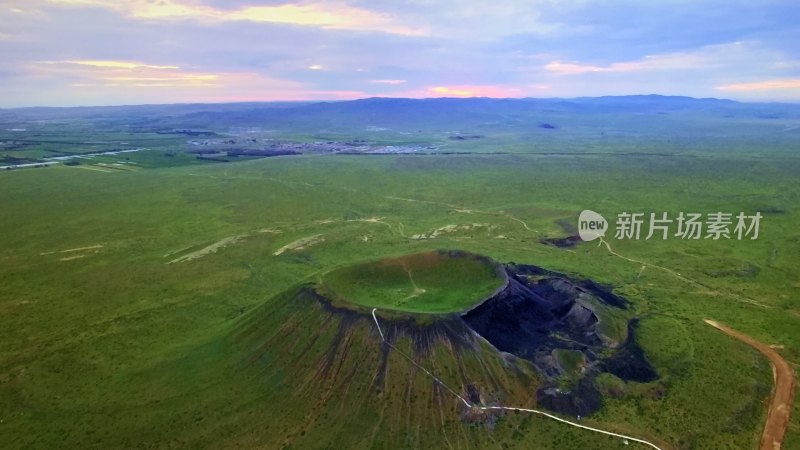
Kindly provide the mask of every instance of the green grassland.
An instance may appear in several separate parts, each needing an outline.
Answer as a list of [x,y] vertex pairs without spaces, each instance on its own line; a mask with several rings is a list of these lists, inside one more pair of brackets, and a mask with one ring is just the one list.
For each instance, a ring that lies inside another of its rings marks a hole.
[[[597,380],[606,395],[602,409],[583,423],[657,440],[676,449],[756,448],[772,378],[767,361],[754,350],[701,322],[705,318],[715,319],[776,348],[791,364],[800,364],[800,230],[800,158],[793,150],[800,139],[775,122],[676,119],[655,129],[628,124],[611,127],[634,130],[623,136],[592,134],[566,114],[558,120],[560,136],[540,130],[516,134],[486,127],[487,140],[454,143],[471,155],[310,155],[206,164],[143,152],[129,155],[143,166],[135,170],[88,170],[80,165],[0,172],[0,329],[0,448],[258,447],[263,448],[484,448],[597,449],[633,448],[616,439],[589,433],[535,416],[511,412],[483,422],[463,418],[455,401],[400,355],[388,353],[385,390],[376,393],[371,382],[383,350],[370,318],[347,319],[330,313],[298,289],[322,277],[349,298],[365,298],[351,279],[364,275],[346,270],[367,262],[442,249],[458,249],[505,262],[529,263],[607,284],[631,301],[631,313],[640,318],[636,336],[661,379],[650,383],[626,383],[610,375]],[[611,220],[619,212],[763,212],[758,240],[608,240],[614,251],[639,263],[617,257],[595,241],[564,250],[539,243],[541,238],[567,236],[582,209],[593,209]],[[528,366],[515,368],[485,345],[457,355],[445,346],[421,356],[419,362],[456,387],[469,380],[502,394],[501,403],[532,408],[538,377]],[[796,405],[784,449],[800,449],[800,411]],[[408,291],[407,273],[371,268],[396,281],[387,288]],[[397,294],[362,302],[397,306]],[[415,343],[401,335],[395,345],[411,354]],[[565,354],[558,358],[575,369],[581,364]],[[451,280],[462,281],[477,268],[469,267]],[[414,281],[427,291],[428,285],[414,272]],[[491,290],[488,278],[477,287]]]
[[364,263],[337,269],[322,276],[321,287],[331,297],[347,303],[376,308],[419,313],[444,313],[465,311],[489,296],[504,285],[505,279],[500,268],[487,259],[465,254],[451,253],[443,251],[416,254]]

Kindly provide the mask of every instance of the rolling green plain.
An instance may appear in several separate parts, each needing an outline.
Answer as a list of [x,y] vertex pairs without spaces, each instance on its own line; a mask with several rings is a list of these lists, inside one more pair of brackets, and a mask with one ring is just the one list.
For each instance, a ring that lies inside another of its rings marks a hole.
[[[644,438],[674,449],[756,449],[773,380],[769,364],[758,352],[703,323],[711,318],[773,346],[795,367],[800,363],[800,153],[797,108],[777,105],[675,107],[650,99],[647,108],[594,105],[573,109],[548,104],[531,111],[426,114],[415,120],[402,111],[380,114],[344,108],[301,115],[262,116],[160,111],[103,113],[104,120],[64,111],[2,111],[3,129],[26,128],[30,142],[18,149],[0,149],[2,156],[35,159],[54,152],[96,152],[121,141],[149,150],[82,160],[79,165],[0,171],[0,330],[0,448],[484,448],[601,449],[632,448],[636,445],[519,412],[475,418],[459,409],[458,401],[406,360],[383,347],[370,315],[332,313],[305,288],[334,273],[344,289],[378,292],[348,281],[358,264],[441,249],[483,254],[495,261],[535,265],[612,286],[640,320],[636,338],[660,377],[651,383],[627,383],[607,375],[596,381],[604,394],[603,407],[582,423]],[[612,222],[620,212],[762,212],[759,239],[623,240],[607,236],[614,255],[596,241],[562,249],[541,242],[574,234],[580,210],[596,210]],[[228,137],[239,122],[259,126],[269,139],[299,141],[362,139],[382,145],[437,145],[425,154],[354,155],[323,153],[210,162],[186,153],[188,136],[133,129],[144,113],[151,123],[200,127]],[[396,343],[451,386],[480,385],[494,403],[533,408],[540,375],[525,361],[511,361],[484,342],[467,352],[439,344],[420,352],[401,332]],[[491,280],[477,288],[454,277],[447,303],[494,290]],[[784,449],[800,449],[800,410],[796,401]],[[0,142],[21,139],[20,132],[2,131]],[[477,139],[453,140],[458,133],[482,135]],[[560,355],[573,369],[582,364]],[[397,289],[388,282],[374,289]],[[763,116],[776,108],[783,116]]]

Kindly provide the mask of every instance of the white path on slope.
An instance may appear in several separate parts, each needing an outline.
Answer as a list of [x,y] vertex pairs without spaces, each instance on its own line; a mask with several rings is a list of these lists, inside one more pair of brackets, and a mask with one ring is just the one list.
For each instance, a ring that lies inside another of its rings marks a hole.
[[469,408],[473,407],[469,402],[432,373],[422,366],[417,363],[409,356],[400,350],[391,343],[385,339],[375,314],[376,308],[373,308],[372,315],[382,340],[382,342],[394,350],[408,360],[416,367],[424,372],[439,384],[459,399]]
[[548,418],[579,428],[636,442],[646,445],[657,450],[663,449],[648,441],[630,436],[620,434],[591,427],[566,420],[543,411],[532,409],[501,406],[481,406],[473,405],[429,371],[415,362],[413,359],[398,349],[385,338],[376,315],[377,308],[373,308],[372,312],[372,316],[382,341],[385,344],[400,354],[411,362],[415,366],[426,373],[439,384],[449,391],[469,408],[483,410],[492,410],[523,411],[541,415]]

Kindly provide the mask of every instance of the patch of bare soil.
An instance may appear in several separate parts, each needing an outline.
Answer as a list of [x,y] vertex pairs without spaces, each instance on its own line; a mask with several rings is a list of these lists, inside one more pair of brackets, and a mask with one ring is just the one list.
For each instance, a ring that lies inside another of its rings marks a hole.
[[202,257],[208,254],[214,253],[225,247],[235,243],[247,235],[238,235],[227,237],[203,248],[174,259],[167,263],[170,264],[188,261]]
[[273,255],[278,256],[282,254],[287,251],[292,251],[301,250],[316,244],[324,241],[326,239],[321,235],[316,235],[297,240],[282,247],[274,252]]

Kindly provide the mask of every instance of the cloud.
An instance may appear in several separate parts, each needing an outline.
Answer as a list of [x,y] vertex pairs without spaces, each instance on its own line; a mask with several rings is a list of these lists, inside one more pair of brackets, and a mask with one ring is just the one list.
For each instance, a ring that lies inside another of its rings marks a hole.
[[400,85],[406,83],[406,80],[398,79],[378,79],[376,80],[370,80],[370,83],[377,84],[398,85]]
[[[549,83],[560,86],[560,90],[576,94],[593,95],[600,89],[609,95],[619,95],[652,92],[670,95],[709,96],[726,91],[732,98],[773,100],[783,98],[797,98],[799,93],[797,87],[800,64],[792,54],[766,46],[760,41],[736,41],[728,43],[709,45],[683,51],[649,55],[636,59],[601,64],[588,62],[555,60],[543,65],[533,66],[528,69],[529,76],[549,77]],[[754,82],[741,82],[741,80],[767,80]]]
[[104,80],[112,82],[116,85],[132,84],[136,86],[155,86],[159,87],[170,86],[178,87],[217,86],[222,86],[218,82],[221,76],[215,74],[197,74],[175,73],[168,76],[157,77],[139,76],[121,76],[113,76],[101,78]]
[[429,87],[425,90],[426,94],[421,96],[430,97],[460,97],[464,98],[471,97],[492,97],[497,98],[516,97],[520,96],[521,92],[519,88],[513,87],[498,86],[492,85],[451,85],[449,86],[439,86]]
[[714,58],[708,54],[681,52],[655,55],[648,55],[640,59],[632,61],[618,62],[606,65],[583,64],[578,62],[569,62],[553,61],[545,65],[544,69],[549,72],[562,75],[576,75],[590,73],[612,73],[684,69],[700,69],[708,66],[716,62]]
[[157,1],[139,0],[124,1],[110,0],[48,0],[51,4],[76,7],[98,7],[112,10],[132,18],[144,20],[193,20],[207,22],[231,22],[240,21],[308,26],[329,29],[376,32],[404,35],[425,35],[428,31],[403,25],[390,16],[342,3],[325,2],[296,4],[288,3],[275,6],[243,6],[236,9],[224,9],[185,0],[161,0]]
[[158,65],[139,62],[104,60],[66,60],[62,61],[45,61],[34,64],[32,68],[34,74],[55,77],[62,76],[66,79],[73,80],[69,85],[74,87],[101,86],[174,87],[218,86],[219,75],[182,70],[176,65]]
[[389,11],[405,23],[421,24],[424,30],[428,30],[430,36],[461,41],[482,42],[490,42],[501,37],[517,35],[527,35],[541,37],[572,33],[571,29],[559,20],[547,15],[552,10],[571,8],[569,4],[559,5],[557,0],[420,0],[407,0],[402,2],[390,0],[373,0],[368,3],[372,7]]
[[164,65],[152,65],[135,62],[123,61],[99,60],[66,60],[62,61],[44,61],[45,64],[70,64],[84,66],[88,66],[100,68],[123,69],[138,69],[142,68],[149,69],[178,69],[178,66]]
[[[16,101],[26,105],[87,105],[163,103],[166,98],[170,102],[290,101],[311,100],[315,99],[338,100],[354,99],[368,96],[364,91],[341,89],[321,89],[310,83],[305,83],[290,79],[284,79],[253,71],[238,71],[224,70],[209,72],[181,68],[179,65],[142,62],[86,59],[82,60],[43,61],[30,64],[24,76],[24,88],[6,86],[0,86],[0,95],[6,104],[14,105]],[[38,86],[50,86],[45,91]]]
[[740,92],[771,90],[800,90],[800,78],[796,79],[787,79],[769,80],[757,82],[728,84],[714,87],[714,89],[721,91]]
[[256,22],[267,22],[314,26],[324,28],[369,31],[378,31],[396,34],[415,35],[425,34],[422,30],[415,29],[396,23],[387,16],[359,8],[352,7],[344,4],[335,5],[331,4],[312,4],[302,5],[286,4],[278,6],[252,6],[229,12],[224,12],[222,16],[225,20],[246,20]]

